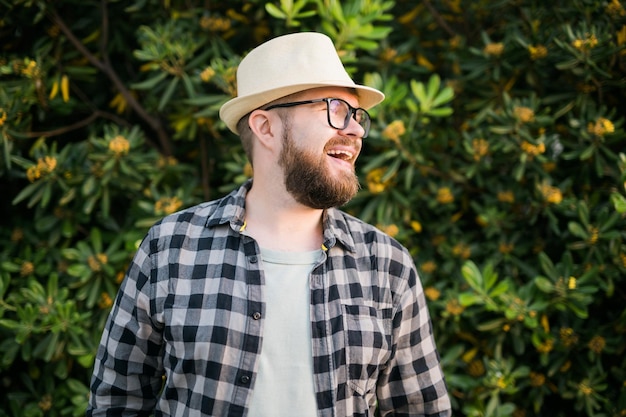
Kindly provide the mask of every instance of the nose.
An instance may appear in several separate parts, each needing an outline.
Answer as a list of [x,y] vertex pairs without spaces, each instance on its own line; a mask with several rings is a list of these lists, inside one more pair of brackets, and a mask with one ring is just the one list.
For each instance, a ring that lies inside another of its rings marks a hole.
[[358,123],[354,117],[354,112],[350,116],[348,125],[340,131],[345,133],[345,135],[350,136],[357,137],[362,139],[365,134],[365,129]]

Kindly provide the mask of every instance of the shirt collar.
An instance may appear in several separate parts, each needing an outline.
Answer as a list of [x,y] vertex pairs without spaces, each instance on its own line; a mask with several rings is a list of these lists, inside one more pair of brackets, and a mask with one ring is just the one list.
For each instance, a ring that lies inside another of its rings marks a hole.
[[[227,223],[229,223],[232,229],[239,232],[243,226],[245,221],[245,199],[248,192],[252,186],[252,179],[249,179],[237,189],[234,190],[229,194],[217,201],[215,209],[207,216],[206,227],[213,227]],[[327,250],[333,247],[338,241],[347,251],[355,252],[355,247],[354,240],[348,228],[348,222],[349,216],[340,210],[335,208],[324,210],[323,220],[324,240],[324,246]]]

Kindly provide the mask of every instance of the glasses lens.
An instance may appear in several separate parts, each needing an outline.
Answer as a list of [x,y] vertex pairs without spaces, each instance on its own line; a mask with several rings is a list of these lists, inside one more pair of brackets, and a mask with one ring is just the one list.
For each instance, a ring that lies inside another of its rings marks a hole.
[[349,122],[350,113],[350,109],[348,103],[338,99],[332,99],[327,102],[328,106],[329,120],[332,127],[336,129],[345,129],[345,128]]
[[[349,125],[353,109],[347,102],[339,99],[328,100],[328,111],[329,121],[332,127],[336,129],[344,129]],[[366,138],[370,127],[370,119],[368,113],[363,109],[359,108],[354,110],[354,118],[361,126],[365,132],[363,137]]]
[[356,120],[361,126],[364,130],[364,138],[367,137],[370,127],[370,118],[368,113],[363,109],[360,108],[355,110],[355,118]]

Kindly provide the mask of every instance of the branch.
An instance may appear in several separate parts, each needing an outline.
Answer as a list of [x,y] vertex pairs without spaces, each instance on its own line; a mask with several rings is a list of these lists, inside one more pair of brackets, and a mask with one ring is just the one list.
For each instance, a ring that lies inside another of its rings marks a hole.
[[[88,50],[65,23],[55,10],[50,10],[50,19],[57,25],[67,38],[82,55],[94,66],[107,75],[117,89],[122,95],[130,107],[154,130],[158,137],[163,153],[167,156],[172,155],[172,147],[168,137],[159,119],[151,116],[147,112],[129,91],[117,75],[110,64],[106,51],[101,51],[104,58],[103,62],[100,60]],[[105,14],[103,21],[103,34],[108,33],[108,14]],[[105,42],[102,42],[101,47],[106,46]]]
[[89,116],[87,118],[73,124],[56,129],[48,131],[38,132],[29,132],[24,134],[25,137],[30,138],[47,137],[58,136],[67,133],[67,132],[79,129],[88,125],[94,121],[100,116],[100,112],[96,111]]
[[439,25],[451,36],[449,37],[454,37],[456,36],[456,32],[448,25],[435,8],[431,3],[430,0],[423,0],[423,4],[427,7],[430,12]]

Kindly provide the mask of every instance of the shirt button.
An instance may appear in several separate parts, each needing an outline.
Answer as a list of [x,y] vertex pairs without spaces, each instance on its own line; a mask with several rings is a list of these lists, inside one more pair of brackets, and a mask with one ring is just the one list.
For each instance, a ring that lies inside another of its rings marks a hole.
[[254,312],[252,316],[254,320],[259,320],[261,317],[261,313],[259,312]]
[[250,262],[253,263],[257,263],[258,259],[257,256],[251,256],[250,258]]
[[248,384],[250,381],[250,377],[247,375],[245,375],[240,378],[240,382],[244,384]]

